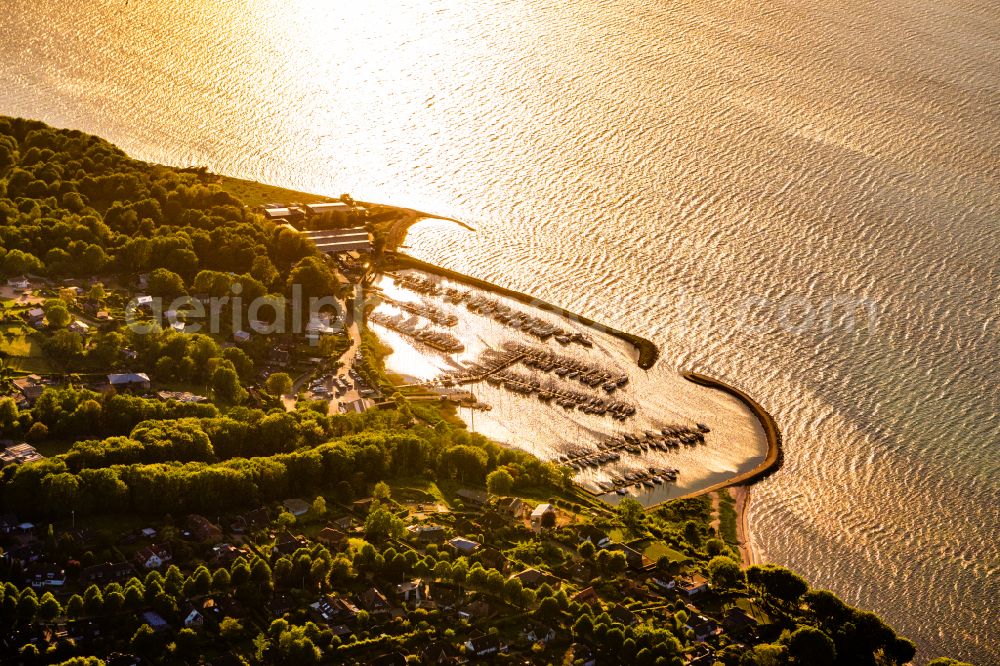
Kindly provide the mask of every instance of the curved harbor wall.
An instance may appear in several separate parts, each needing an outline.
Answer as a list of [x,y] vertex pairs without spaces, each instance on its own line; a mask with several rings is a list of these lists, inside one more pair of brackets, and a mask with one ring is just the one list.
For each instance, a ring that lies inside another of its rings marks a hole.
[[411,268],[439,275],[478,288],[512,298],[526,304],[555,313],[622,340],[632,345],[638,352],[638,366],[643,369],[651,369],[658,357],[658,349],[655,344],[645,338],[610,327],[532,296],[420,260],[399,252],[390,255],[391,262],[400,268]]
[[763,461],[753,469],[736,475],[726,480],[683,496],[679,499],[695,497],[735,485],[751,485],[780,469],[783,455],[781,433],[775,420],[763,407],[745,392],[722,381],[702,374],[684,370],[680,374],[687,380],[697,384],[725,392],[735,397],[747,406],[759,421],[763,427],[768,445],[768,451]]

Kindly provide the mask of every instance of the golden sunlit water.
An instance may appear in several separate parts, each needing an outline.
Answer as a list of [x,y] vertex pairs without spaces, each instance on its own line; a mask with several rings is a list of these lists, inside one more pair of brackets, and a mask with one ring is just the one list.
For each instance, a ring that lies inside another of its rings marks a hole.
[[[408,238],[412,254],[543,298],[658,342],[663,358],[652,372],[673,388],[673,369],[694,369],[734,382],[757,398],[779,420],[786,444],[785,467],[755,490],[749,523],[762,556],[797,569],[813,582],[881,614],[919,645],[921,661],[943,652],[986,665],[1000,661],[995,631],[1000,584],[998,300],[1000,283],[1000,7],[988,0],[795,1],[763,5],[729,0],[660,2],[517,0],[336,3],[265,0],[237,3],[214,0],[4,1],[0,21],[1,111],[101,134],[140,158],[175,164],[203,164],[218,171],[307,190],[404,204],[469,221],[478,233],[438,223],[421,224]],[[846,299],[866,299],[854,322],[834,306]]]

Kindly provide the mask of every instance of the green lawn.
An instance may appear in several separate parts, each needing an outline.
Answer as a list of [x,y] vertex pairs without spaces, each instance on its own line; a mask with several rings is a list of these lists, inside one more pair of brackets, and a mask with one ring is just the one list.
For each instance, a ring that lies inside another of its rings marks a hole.
[[44,355],[41,347],[41,336],[35,332],[18,325],[7,325],[0,333],[0,351],[6,352],[12,357],[40,357]]
[[43,335],[20,324],[9,324],[0,328],[0,351],[4,352],[9,355],[7,367],[14,372],[29,373],[47,373],[52,372],[52,368],[45,356],[42,346]]
[[662,542],[654,541],[645,547],[643,554],[653,562],[657,562],[661,557],[666,556],[673,562],[679,562],[688,559],[687,556],[669,547]]
[[221,176],[219,183],[223,190],[235,196],[243,201],[245,205],[252,207],[268,203],[310,203],[328,201],[331,197],[297,191],[252,181],[225,176]]

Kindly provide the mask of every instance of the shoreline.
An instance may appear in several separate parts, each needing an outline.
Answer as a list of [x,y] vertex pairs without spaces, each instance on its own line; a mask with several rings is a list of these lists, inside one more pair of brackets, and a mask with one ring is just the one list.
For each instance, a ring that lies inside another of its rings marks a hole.
[[746,567],[759,563],[759,559],[752,545],[748,519],[748,509],[751,498],[752,486],[748,485],[731,486],[728,490],[736,501],[735,511],[737,515],[736,522],[737,545],[740,553],[742,565]]
[[748,512],[753,484],[780,469],[783,457],[781,434],[774,418],[758,403],[745,392],[722,381],[702,374],[684,370],[681,375],[691,382],[728,393],[736,398],[749,408],[763,427],[768,444],[768,451],[763,461],[753,469],[699,491],[685,495],[678,499],[692,498],[714,491],[725,489],[732,494],[736,501],[737,527],[737,541],[743,566],[750,566],[757,563],[758,558],[753,548],[749,529]]
[[[697,497],[715,491],[729,491],[736,501],[736,513],[737,543],[743,566],[747,567],[757,563],[758,558],[752,545],[748,516],[752,485],[777,470],[782,463],[781,433],[774,418],[756,401],[745,392],[720,380],[693,371],[682,371],[680,375],[693,383],[725,392],[735,397],[749,409],[764,429],[768,450],[763,461],[753,469],[736,475],[726,480],[667,501]],[[639,336],[614,329],[528,295],[470,276],[423,261],[397,251],[390,255],[390,260],[399,266],[416,269],[435,274],[486,290],[513,298],[521,302],[550,311],[580,322],[632,344],[639,351],[638,366],[646,370],[655,363],[659,352],[654,343]],[[649,510],[662,503],[646,506]]]

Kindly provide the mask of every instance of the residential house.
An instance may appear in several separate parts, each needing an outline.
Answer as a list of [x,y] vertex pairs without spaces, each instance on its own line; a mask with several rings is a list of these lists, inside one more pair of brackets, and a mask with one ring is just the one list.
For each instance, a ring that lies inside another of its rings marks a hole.
[[495,569],[502,572],[508,567],[508,559],[496,548],[488,546],[484,546],[476,552],[476,557],[486,568]]
[[596,592],[592,586],[589,586],[578,592],[571,597],[571,601],[578,603],[587,603],[593,605],[600,605],[600,600]]
[[556,509],[552,504],[546,503],[541,503],[532,512],[530,516],[531,527],[536,533],[541,531],[544,525],[549,521],[554,525],[556,517]]
[[90,330],[90,326],[84,322],[78,319],[74,319],[66,328],[71,332],[76,333],[82,336],[88,334]]
[[467,619],[476,618],[480,619],[488,617],[492,611],[490,604],[483,600],[479,599],[466,604],[458,614],[462,618]]
[[621,624],[627,627],[637,625],[639,620],[635,614],[624,606],[620,604],[616,604],[609,613],[609,615],[614,622]]
[[270,516],[268,510],[264,507],[239,515],[231,526],[232,530],[237,533],[246,533],[266,528],[271,522]]
[[168,563],[172,560],[172,555],[164,547],[155,544],[142,548],[136,553],[135,558],[136,563],[142,568],[147,569],[156,569]]
[[737,607],[731,607],[727,612],[722,621],[722,627],[725,632],[730,638],[739,639],[746,637],[755,638],[758,621],[741,608]]
[[294,516],[298,517],[306,514],[310,510],[311,506],[307,501],[297,498],[293,498],[291,499],[287,499],[283,501],[283,506]]
[[81,572],[79,578],[81,584],[89,585],[93,583],[102,586],[112,582],[120,582],[129,579],[136,572],[129,562],[105,562],[86,567]]
[[317,534],[317,540],[327,546],[333,548],[338,549],[344,545],[347,541],[348,537],[345,533],[335,527],[327,526]]
[[36,307],[28,310],[26,314],[27,321],[31,326],[37,327],[41,325],[45,317],[44,310],[40,307]]
[[461,537],[455,537],[445,542],[450,546],[463,555],[470,555],[482,546],[480,543]]
[[329,521],[332,526],[345,532],[349,531],[353,525],[353,518],[349,516],[343,516]]
[[197,608],[189,604],[183,613],[184,617],[182,622],[184,627],[200,627],[204,626],[205,618],[201,611]]
[[373,586],[361,593],[358,597],[358,601],[361,607],[368,611],[370,615],[384,614],[388,614],[391,608],[386,596]]
[[266,609],[271,616],[281,616],[295,608],[295,603],[292,597],[286,592],[279,591],[274,593],[266,605]]
[[495,502],[495,507],[502,514],[514,519],[518,519],[522,518],[526,508],[525,504],[520,498],[514,497],[500,497]]
[[302,537],[291,534],[287,529],[283,529],[276,537],[275,545],[272,548],[272,556],[291,555],[301,548],[308,547],[308,542]]
[[216,545],[212,549],[212,563],[219,566],[228,567],[238,558],[246,554],[247,550],[238,548],[229,543],[224,543]]
[[150,378],[144,373],[117,373],[107,375],[109,385],[117,390],[137,390],[148,391],[150,387]]
[[420,579],[409,580],[395,586],[394,593],[405,603],[411,603],[416,604],[427,598],[428,594],[428,586]]
[[44,563],[34,563],[25,568],[24,574],[32,587],[38,588],[47,587],[61,587],[65,584],[66,578],[65,571],[60,567],[54,564]]
[[[26,565],[41,560],[45,554],[45,549],[40,542],[31,542],[22,545],[10,548],[3,553],[2,557],[12,561],[16,561]],[[31,523],[21,523],[17,529],[22,533],[27,531],[24,526]]]
[[439,543],[443,542],[446,536],[446,527],[435,524],[416,524],[406,527],[407,531],[414,539],[418,544]]
[[366,515],[369,511],[374,500],[370,497],[364,498],[352,502],[352,508],[357,514]]
[[6,535],[15,532],[17,526],[19,522],[15,514],[10,513],[6,513],[0,516],[0,534]]
[[519,580],[524,588],[535,588],[545,583],[552,587],[557,585],[561,582],[558,577],[534,568],[529,568],[511,576],[510,579],[515,579]]
[[45,458],[32,446],[25,443],[21,443],[5,447],[0,453],[0,467],[9,464],[19,464],[37,461]]
[[473,637],[466,641],[465,646],[468,654],[481,658],[497,654],[501,647],[498,634],[485,634]]
[[699,573],[694,573],[688,576],[679,577],[675,579],[675,588],[680,592],[689,597],[702,593],[708,590],[709,586],[708,580],[704,576]]
[[721,633],[721,630],[715,620],[697,613],[697,609],[694,609],[695,613],[689,610],[689,617],[685,625],[685,629],[692,631],[696,641],[704,641]]
[[548,643],[556,638],[556,633],[550,626],[534,623],[528,625],[522,629],[522,636],[527,640],[533,643]]
[[169,623],[160,615],[154,611],[146,611],[141,614],[142,620],[152,628],[154,632],[160,632],[168,630],[170,627]]
[[464,503],[473,505],[478,507],[484,505],[488,497],[485,491],[462,488],[457,491],[456,494]]
[[310,605],[310,607],[320,620],[329,623],[353,623],[357,616],[360,610],[356,605],[346,598],[332,595],[324,595],[316,602]]
[[36,400],[41,396],[46,387],[39,375],[33,374],[24,377],[13,379],[13,383],[28,405],[33,405]]
[[424,647],[420,654],[421,663],[427,666],[457,666],[458,662],[457,656],[454,647],[449,643],[445,641],[437,641],[425,647]]
[[213,523],[203,516],[196,514],[192,514],[187,517],[187,526],[193,537],[199,541],[207,541],[216,542],[221,540],[223,536],[221,528]]
[[612,543],[606,548],[609,550],[622,552],[625,556],[628,568],[633,571],[640,571],[653,563],[641,553],[627,545],[616,543]]
[[696,645],[684,655],[686,666],[709,666],[715,662],[715,651],[709,646],[703,643]]
[[397,650],[395,650],[388,653],[376,656],[371,661],[367,662],[373,666],[406,666],[407,662],[406,657],[403,653]]
[[18,276],[7,279],[7,286],[8,286],[16,290],[23,291],[30,288],[30,282],[25,276]]

